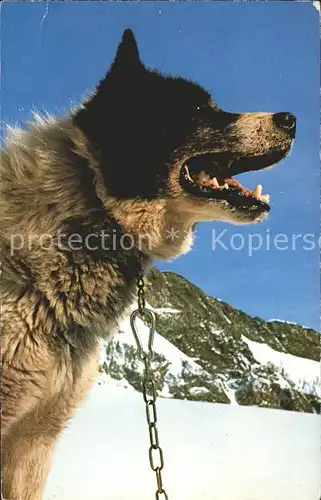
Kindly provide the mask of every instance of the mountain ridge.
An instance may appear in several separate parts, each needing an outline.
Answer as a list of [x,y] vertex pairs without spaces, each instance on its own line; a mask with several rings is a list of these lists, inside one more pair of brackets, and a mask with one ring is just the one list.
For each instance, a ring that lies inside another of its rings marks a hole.
[[[146,277],[146,299],[156,316],[155,357],[152,366],[158,394],[162,397],[274,408],[315,413],[319,413],[321,391],[319,371],[320,350],[319,335],[313,329],[294,324],[274,320],[266,321],[256,317],[252,317],[224,302],[209,296],[198,287],[176,273],[159,271],[153,268]],[[118,334],[104,348],[101,370],[113,378],[140,390],[142,375],[142,366],[137,357],[136,348],[129,325],[129,318],[125,317],[120,325]],[[148,335],[148,328],[141,322],[142,338]]]

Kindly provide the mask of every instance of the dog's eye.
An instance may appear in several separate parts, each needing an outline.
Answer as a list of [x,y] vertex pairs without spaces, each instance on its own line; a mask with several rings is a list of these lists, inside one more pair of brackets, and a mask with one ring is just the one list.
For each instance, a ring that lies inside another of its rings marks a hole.
[[196,109],[198,111],[200,111],[201,107],[202,106],[197,106]]

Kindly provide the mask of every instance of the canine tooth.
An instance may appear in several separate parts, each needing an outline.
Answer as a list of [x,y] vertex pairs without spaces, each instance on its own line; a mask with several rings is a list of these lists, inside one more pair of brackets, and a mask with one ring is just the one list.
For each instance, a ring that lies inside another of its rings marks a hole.
[[213,177],[212,182],[215,188],[219,188],[220,187],[218,181],[216,177]]
[[270,199],[270,195],[268,194],[264,195],[261,195],[259,199],[264,202],[267,203],[269,203]]
[[262,185],[257,185],[253,191],[252,193],[254,197],[260,198],[262,194],[262,189],[263,189]]
[[192,181],[189,171],[188,167],[187,166],[186,164],[185,166],[185,172],[188,179]]
[[225,187],[225,189],[229,189],[229,187],[228,183],[226,183],[222,186],[223,190]]

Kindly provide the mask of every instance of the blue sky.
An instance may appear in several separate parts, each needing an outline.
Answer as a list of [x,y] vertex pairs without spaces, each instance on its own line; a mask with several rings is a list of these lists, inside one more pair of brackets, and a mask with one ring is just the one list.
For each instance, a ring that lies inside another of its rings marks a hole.
[[[290,157],[271,170],[243,175],[239,180],[250,188],[261,182],[265,193],[272,194],[272,210],[268,221],[258,225],[236,226],[218,223],[204,223],[199,226],[194,247],[190,253],[170,263],[160,263],[159,268],[180,273],[209,293],[252,315],[293,321],[319,329],[319,278],[317,238],[319,231],[319,57],[318,14],[311,3],[285,2],[244,3],[222,2],[187,3],[147,2],[105,2],[9,3],[2,5],[2,122],[19,123],[30,118],[32,109],[61,114],[91,91],[110,66],[123,30],[128,27],[134,30],[143,60],[147,66],[196,80],[211,92],[219,106],[229,111],[290,111],[298,117],[297,139]],[[309,239],[316,244],[314,250],[303,249],[303,240],[298,237],[296,246],[281,242],[277,249],[274,237],[283,232],[288,242],[295,235],[313,234]],[[250,233],[258,233],[263,242],[261,249],[249,255],[249,237]],[[224,229],[228,230],[221,239],[225,247],[218,245],[213,249],[213,229],[217,235]],[[271,250],[267,250],[267,234],[272,238]],[[232,249],[239,246],[243,237],[244,247],[240,250]]]

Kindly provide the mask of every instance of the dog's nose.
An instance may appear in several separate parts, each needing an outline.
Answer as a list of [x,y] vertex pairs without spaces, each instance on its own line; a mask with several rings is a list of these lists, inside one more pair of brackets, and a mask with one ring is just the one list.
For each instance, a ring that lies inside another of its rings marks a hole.
[[296,123],[296,119],[294,115],[290,113],[286,112],[278,112],[280,113],[275,113],[273,116],[273,120],[275,124],[278,128],[290,131],[294,131]]

